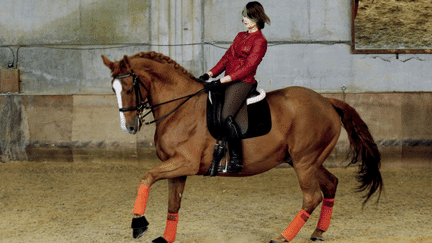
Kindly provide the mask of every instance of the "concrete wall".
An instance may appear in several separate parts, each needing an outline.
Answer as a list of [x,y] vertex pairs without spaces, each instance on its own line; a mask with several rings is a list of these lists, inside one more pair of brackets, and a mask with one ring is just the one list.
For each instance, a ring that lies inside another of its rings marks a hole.
[[[229,46],[237,32],[244,30],[240,12],[248,1],[210,0],[135,0],[124,2],[109,0],[98,0],[60,1],[0,0],[0,87],[8,87],[5,69],[16,70],[19,74],[19,95],[0,95],[0,111],[9,115],[2,118],[2,124],[14,118],[10,108],[12,103],[19,104],[19,114],[23,114],[20,127],[27,131],[24,143],[31,158],[36,158],[38,153],[60,147],[68,159],[85,155],[88,149],[98,149],[102,154],[114,151],[121,153],[132,148],[134,156],[138,153],[136,148],[151,147],[154,128],[150,127],[135,137],[123,133],[119,127],[115,98],[111,92],[109,70],[101,63],[100,54],[118,60],[127,55],[153,50],[170,56],[197,76],[213,67]],[[351,54],[351,0],[260,0],[273,23],[262,31],[269,42],[268,51],[256,74],[261,86],[268,91],[294,85],[304,86],[330,96],[344,97],[341,88],[346,85],[346,101],[359,110],[383,150],[399,158],[421,154],[422,158],[430,158],[429,145],[432,135],[427,132],[430,125],[428,114],[431,108],[432,74],[429,70],[432,60],[429,54],[368,54]],[[1,135],[0,144],[7,143],[6,135]],[[341,137],[340,148],[345,146],[346,138]],[[412,148],[421,146],[423,153]]]
[[80,45],[99,44],[149,43],[149,36],[142,33],[149,33],[149,15],[150,1],[134,0],[124,2],[109,0],[81,0],[77,1],[67,0],[56,1],[52,0],[43,0],[39,1],[27,0],[2,0],[0,12],[0,30],[2,34],[0,38],[0,45],[22,45],[26,46],[33,45],[56,44],[71,44]]

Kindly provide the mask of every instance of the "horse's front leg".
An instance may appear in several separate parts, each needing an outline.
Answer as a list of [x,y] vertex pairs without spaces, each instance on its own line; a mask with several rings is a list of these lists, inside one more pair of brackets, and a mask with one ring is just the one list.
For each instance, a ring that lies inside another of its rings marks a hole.
[[168,200],[169,198],[168,212],[167,221],[164,236],[156,239],[152,242],[159,243],[171,243],[175,241],[177,231],[178,217],[179,219],[178,213],[181,205],[181,201],[185,185],[186,180],[187,176],[183,176],[177,178],[169,179],[169,193]]
[[[133,237],[138,238],[142,236],[146,232],[148,225],[148,223],[144,215],[146,208],[151,185],[157,181],[163,179],[170,179],[169,186],[170,190],[169,197],[169,211],[167,228],[172,229],[174,224],[176,230],[176,222],[179,217],[174,214],[177,214],[180,207],[181,194],[183,193],[186,176],[197,174],[199,169],[199,161],[193,163],[194,160],[186,160],[184,156],[176,156],[165,161],[161,164],[152,169],[146,173],[141,182],[138,193],[133,212],[134,213],[134,217],[132,221]],[[153,242],[165,242],[159,238]],[[173,234],[165,234],[171,238]],[[166,241],[170,243],[174,241]]]

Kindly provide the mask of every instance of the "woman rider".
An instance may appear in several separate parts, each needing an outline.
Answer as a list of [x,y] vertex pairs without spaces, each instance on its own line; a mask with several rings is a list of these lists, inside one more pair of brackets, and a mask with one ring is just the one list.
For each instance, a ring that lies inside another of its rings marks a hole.
[[262,5],[258,2],[254,1],[248,3],[242,11],[243,21],[248,31],[238,33],[230,47],[218,63],[210,71],[199,78],[201,81],[205,81],[212,77],[216,77],[225,70],[225,76],[216,82],[206,83],[206,89],[208,90],[221,83],[226,85],[226,89],[224,103],[222,111],[222,118],[225,125],[230,154],[230,160],[227,170],[232,173],[240,173],[242,169],[242,148],[240,136],[246,132],[248,127],[248,119],[246,106],[243,106],[249,93],[256,83],[255,76],[257,68],[265,54],[267,49],[267,41],[261,31],[264,27],[266,23],[270,24],[270,19],[265,13]]

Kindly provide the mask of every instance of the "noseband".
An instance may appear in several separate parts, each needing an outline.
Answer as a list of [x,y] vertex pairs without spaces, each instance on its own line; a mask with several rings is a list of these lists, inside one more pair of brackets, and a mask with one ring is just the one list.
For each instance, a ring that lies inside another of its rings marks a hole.
[[[136,103],[136,107],[122,108],[119,109],[120,112],[127,112],[137,110],[141,124],[148,125],[161,120],[174,112],[179,108],[191,98],[196,95],[206,90],[202,89],[197,92],[192,94],[155,105],[150,105],[149,98],[147,98],[147,101],[143,101],[143,97],[140,89],[140,85],[144,87],[147,92],[147,96],[150,97],[150,93],[146,86],[140,81],[139,77],[135,75],[132,69],[131,73],[123,75],[116,76],[115,79],[122,79],[130,77],[134,78],[133,79],[133,88],[135,91]],[[174,109],[165,115],[150,122],[144,122],[144,118],[152,112],[154,108],[169,103],[180,100],[182,99],[186,99]],[[144,110],[149,110],[147,113],[143,114]]]

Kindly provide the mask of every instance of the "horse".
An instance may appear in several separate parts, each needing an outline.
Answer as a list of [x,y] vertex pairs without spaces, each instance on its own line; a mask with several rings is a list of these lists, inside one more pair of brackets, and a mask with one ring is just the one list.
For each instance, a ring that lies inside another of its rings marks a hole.
[[[135,135],[145,124],[156,123],[154,139],[156,153],[161,163],[145,173],[140,184],[134,208],[132,221],[133,237],[137,238],[144,234],[147,229],[148,223],[144,216],[150,188],[157,181],[167,179],[169,183],[169,198],[167,223],[163,237],[156,238],[153,242],[174,242],[176,237],[179,210],[187,176],[205,175],[211,165],[213,150],[216,140],[209,132],[206,119],[207,93],[202,91],[205,85],[183,67],[166,55],[154,52],[146,52],[124,57],[119,61],[111,61],[102,55],[103,63],[112,71],[112,87],[117,97],[122,130]],[[367,126],[354,109],[346,103],[336,99],[326,98],[311,89],[301,87],[290,87],[269,92],[266,97],[271,111],[272,128],[267,135],[242,140],[243,158],[243,168],[241,174],[219,173],[218,176],[231,176],[236,177],[251,176],[265,172],[283,163],[288,163],[295,169],[303,196],[301,210],[288,227],[279,235],[272,238],[270,242],[287,242],[292,240],[315,209],[323,202],[317,227],[311,236],[311,240],[323,240],[323,234],[329,227],[338,181],[337,177],[324,168],[323,163],[336,145],[343,125],[347,132],[350,143],[350,165],[361,161],[357,175],[359,193],[365,191],[363,205],[369,200],[374,193],[378,194],[377,204],[383,188],[383,183],[380,171],[380,152]],[[147,114],[152,113],[155,120],[151,122],[145,122],[143,110],[149,110]]]

